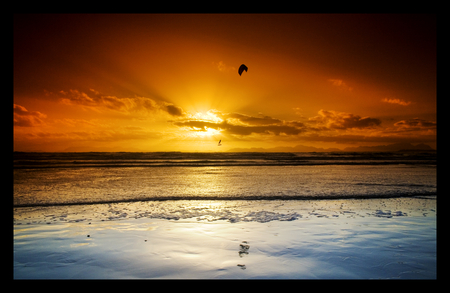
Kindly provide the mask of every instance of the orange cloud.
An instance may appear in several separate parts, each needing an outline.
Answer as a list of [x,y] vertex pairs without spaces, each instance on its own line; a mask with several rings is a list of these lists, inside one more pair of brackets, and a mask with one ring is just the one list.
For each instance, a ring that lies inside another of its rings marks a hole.
[[14,126],[27,127],[31,127],[44,124],[44,123],[42,119],[47,117],[48,116],[44,114],[37,111],[28,111],[25,107],[15,104],[14,105]]
[[337,87],[342,90],[351,91],[353,90],[353,88],[347,85],[343,80],[339,79],[328,79],[328,81],[332,83],[332,85]]
[[403,105],[401,106],[406,106],[411,104],[411,101],[406,101],[399,99],[389,99],[385,98],[381,101],[384,102],[394,104]]
[[219,71],[223,72],[236,71],[237,69],[233,66],[226,65],[223,61],[218,61],[220,62],[213,62],[213,64]]
[[114,110],[120,112],[126,113],[133,112],[141,110],[152,110],[156,108],[156,102],[151,99],[142,97],[126,98],[119,98],[115,96],[102,95],[102,94],[92,89],[91,90],[92,94],[89,95],[83,92],[76,90],[70,90],[67,92],[61,91],[60,93],[64,96],[60,99],[62,103],[70,105],[77,105],[90,108],[95,110],[106,109]]
[[126,126],[124,127],[118,127],[115,129],[106,129],[84,130],[64,132],[57,132],[39,131],[35,133],[28,133],[24,135],[30,139],[41,139],[45,138],[48,142],[54,143],[67,142],[108,142],[113,142],[129,140],[147,140],[150,138],[160,138],[161,134],[158,132],[150,131],[140,127]]
[[88,94],[72,89],[67,92],[61,91],[60,93],[63,97],[60,99],[61,103],[69,105],[77,105],[97,111],[101,111],[106,109],[116,111],[125,114],[138,113],[147,114],[155,111],[160,110],[174,116],[182,116],[184,112],[181,108],[170,103],[162,102],[158,102],[152,99],[138,96],[132,97],[121,98],[114,96],[104,95],[97,91],[90,89],[92,93]]

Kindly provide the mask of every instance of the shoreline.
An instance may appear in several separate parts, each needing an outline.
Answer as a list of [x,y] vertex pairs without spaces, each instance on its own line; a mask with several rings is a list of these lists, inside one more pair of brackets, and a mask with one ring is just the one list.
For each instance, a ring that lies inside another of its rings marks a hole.
[[233,279],[263,278],[268,279],[436,279],[436,199],[412,198],[394,198],[396,199],[293,201],[181,201],[150,203],[126,203],[89,206],[22,208],[14,210],[14,279],[113,279],[117,278],[212,279],[218,278]]
[[193,197],[186,197],[182,196],[176,197],[163,197],[127,199],[123,199],[103,201],[81,202],[63,202],[45,203],[23,204],[12,205],[14,209],[25,208],[39,208],[63,206],[69,206],[99,205],[110,204],[133,203],[158,202],[175,201],[189,202],[194,201],[255,201],[318,201],[329,200],[333,201],[346,200],[360,200],[383,199],[387,200],[391,199],[406,198],[436,199],[435,192],[430,192],[428,193],[411,194],[389,195],[372,195],[369,197],[351,195],[345,196],[335,196],[337,195],[327,196],[322,195],[317,197],[307,196],[287,196],[283,195],[279,196],[238,196],[229,197],[225,196],[213,196],[207,197],[203,196]]

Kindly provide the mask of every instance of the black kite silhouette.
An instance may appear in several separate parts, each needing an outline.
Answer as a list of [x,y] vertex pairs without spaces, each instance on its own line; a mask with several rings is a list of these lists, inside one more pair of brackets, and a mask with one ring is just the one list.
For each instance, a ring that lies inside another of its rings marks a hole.
[[242,72],[245,70],[247,73],[248,67],[246,65],[242,64],[239,68],[238,72],[241,77]]

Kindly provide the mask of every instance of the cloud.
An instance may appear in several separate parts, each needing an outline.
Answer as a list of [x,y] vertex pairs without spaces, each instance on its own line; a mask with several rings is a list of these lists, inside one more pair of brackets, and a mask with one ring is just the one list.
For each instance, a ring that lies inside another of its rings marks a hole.
[[143,110],[154,110],[156,107],[156,102],[151,99],[137,96],[132,98],[119,98],[115,96],[104,95],[92,89],[89,95],[83,92],[76,90],[71,89],[67,92],[61,91],[60,93],[64,96],[60,99],[62,103],[70,105],[77,105],[94,109],[98,110],[103,109],[107,109],[114,110],[120,112],[126,113]]
[[332,111],[327,111],[322,109],[318,112],[319,116],[309,118],[309,122],[311,123],[317,124],[328,129],[350,129],[355,128],[359,129],[366,128],[370,128],[381,125],[381,120],[377,119],[378,118],[363,117],[349,113],[339,112],[331,110]]
[[404,120],[394,123],[394,126],[403,130],[415,131],[418,130],[431,130],[436,129],[437,124],[436,121],[429,121],[422,119],[417,118],[413,118],[413,119]]
[[37,111],[28,111],[25,107],[15,104],[13,105],[14,109],[14,126],[27,127],[31,127],[44,124],[43,120],[42,119],[47,117],[46,115]]
[[228,123],[226,120],[221,123],[221,127],[223,127],[227,133],[231,134],[244,135],[249,135],[254,133],[257,134],[270,134],[279,135],[283,134],[288,135],[296,135],[302,132],[302,130],[293,126],[285,125],[276,125],[252,126],[236,125]]
[[328,81],[332,83],[333,86],[337,87],[342,90],[348,91],[352,91],[353,89],[353,88],[347,85],[343,80],[339,79],[328,79]]
[[286,122],[269,116],[261,115],[258,117],[237,113],[222,113],[218,111],[214,111],[213,113],[215,117],[220,119],[191,119],[196,116],[193,116],[189,119],[174,122],[174,125],[181,127],[187,127],[194,131],[205,131],[209,128],[221,131],[227,134],[246,136],[251,134],[274,135],[296,135],[302,132],[301,126],[304,124],[298,123]]
[[357,129],[363,129],[372,128],[381,124],[379,119],[367,117],[361,117],[357,115],[342,112],[319,110],[319,116],[310,118],[307,122],[293,121],[286,121],[260,114],[259,116],[253,116],[237,113],[222,113],[218,111],[214,111],[214,115],[220,118],[219,120],[201,119],[195,119],[193,115],[188,119],[173,121],[176,126],[189,128],[192,131],[205,131],[209,128],[221,131],[224,133],[229,134],[245,136],[253,134],[270,135],[284,135],[291,136],[309,132],[336,130]]
[[139,96],[132,97],[120,98],[115,96],[105,95],[91,88],[89,94],[72,89],[67,92],[61,91],[60,94],[62,95],[61,102],[68,105],[77,105],[97,111],[102,111],[106,109],[116,111],[125,114],[137,113],[144,114],[160,110],[174,116],[183,116],[183,110],[179,107],[169,103],[163,102],[157,102],[153,99]]
[[124,127],[94,129],[62,132],[53,132],[41,131],[34,133],[26,133],[27,136],[32,139],[40,139],[44,138],[49,142],[64,142],[68,143],[84,141],[91,142],[110,142],[132,140],[147,140],[150,138],[161,138],[162,136],[159,132],[155,132],[141,127],[131,126],[122,126]]
[[284,121],[268,116],[260,115],[260,117],[256,117],[237,113],[232,113],[230,114],[224,114],[220,115],[225,119],[232,119],[246,125],[265,125],[282,124],[283,122]]
[[182,127],[188,127],[192,129],[190,130],[197,131],[207,131],[207,128],[213,128],[211,129],[221,130],[220,123],[211,122],[207,121],[193,120],[187,120],[185,121],[180,121],[174,122],[174,126],[175,125]]
[[166,107],[167,112],[171,115],[174,116],[183,116],[184,114],[183,109],[179,107],[172,104],[167,104]]
[[398,104],[403,106],[407,106],[411,104],[413,102],[409,101],[405,101],[400,99],[389,99],[385,98],[381,101],[384,102],[394,104]]
[[223,113],[214,109],[213,114],[220,119],[204,119],[208,116],[199,117],[186,115],[185,118],[172,121],[174,125],[184,128],[186,131],[205,132],[211,129],[219,131],[225,135],[231,135],[243,139],[250,136],[254,140],[278,137],[276,141],[300,141],[333,143],[349,145],[361,143],[397,143],[401,142],[416,143],[431,142],[435,141],[436,122],[417,118],[404,120],[395,123],[393,127],[378,127],[382,124],[380,119],[371,117],[364,117],[354,114],[322,109],[318,111],[318,115],[303,121],[287,121],[260,114],[255,116],[238,113]]
[[341,144],[358,144],[362,142],[365,143],[401,143],[399,142],[408,143],[414,143],[435,142],[435,136],[431,135],[410,136],[388,135],[375,135],[347,134],[333,135],[313,134],[309,134],[311,135],[302,136],[301,140],[311,142],[331,142]]
[[299,107],[296,107],[292,109],[295,110],[295,114],[298,115],[303,116],[302,111],[303,113],[303,109]]
[[81,127],[79,126],[86,127],[84,126],[91,127],[98,127],[103,126],[99,123],[98,122],[94,122],[95,120],[75,119],[69,118],[65,118],[61,119],[54,119],[53,122],[57,124],[61,124],[65,126],[72,127]]
[[220,62],[213,62],[213,64],[219,71],[223,72],[236,71],[237,69],[233,66],[226,65],[223,61],[218,61]]
[[296,127],[287,125],[274,125],[256,126],[252,126],[238,125],[227,122],[227,119],[221,122],[199,121],[189,120],[187,121],[180,121],[173,123],[176,125],[182,127],[189,127],[195,131],[205,131],[209,128],[222,131],[227,134],[240,135],[244,136],[254,134],[270,134],[279,135],[283,134],[288,135],[296,135],[302,132],[302,130]]

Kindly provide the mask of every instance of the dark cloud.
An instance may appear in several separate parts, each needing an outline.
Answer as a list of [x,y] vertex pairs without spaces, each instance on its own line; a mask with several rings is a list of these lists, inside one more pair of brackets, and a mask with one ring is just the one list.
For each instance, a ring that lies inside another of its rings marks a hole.
[[173,116],[183,116],[184,114],[182,108],[176,106],[172,104],[168,104],[167,106],[166,104],[166,109],[169,114]]
[[209,128],[222,131],[229,134],[239,135],[264,134],[268,134],[279,135],[283,134],[288,135],[296,135],[304,131],[298,127],[303,125],[300,123],[296,124],[292,123],[287,124],[281,120],[267,116],[255,117],[247,115],[235,113],[230,114],[226,113],[215,112],[214,114],[223,119],[221,122],[205,121],[199,120],[187,120],[174,122],[175,125],[182,127],[188,127],[195,131],[205,131]]
[[395,123],[394,126],[407,130],[416,130],[431,129],[435,129],[437,124],[436,121],[428,121],[423,119],[415,118],[414,119],[402,120],[398,122]]
[[230,118],[237,119],[241,122],[245,124],[252,125],[267,125],[282,124],[283,122],[284,121],[268,116],[261,115],[261,117],[257,117],[236,113],[230,113],[232,114],[226,114],[221,116],[225,118]]
[[289,135],[296,135],[302,132],[302,130],[292,126],[284,125],[275,125],[253,126],[235,125],[231,124],[225,121],[220,124],[224,127],[225,131],[231,134],[244,135],[249,135],[253,133],[260,134],[271,134],[278,135],[282,134]]
[[322,109],[317,113],[320,115],[309,119],[310,123],[322,125],[329,129],[334,129],[369,128],[381,125],[381,119],[367,117],[363,117],[349,113],[339,112],[331,110],[332,111],[327,111]]

